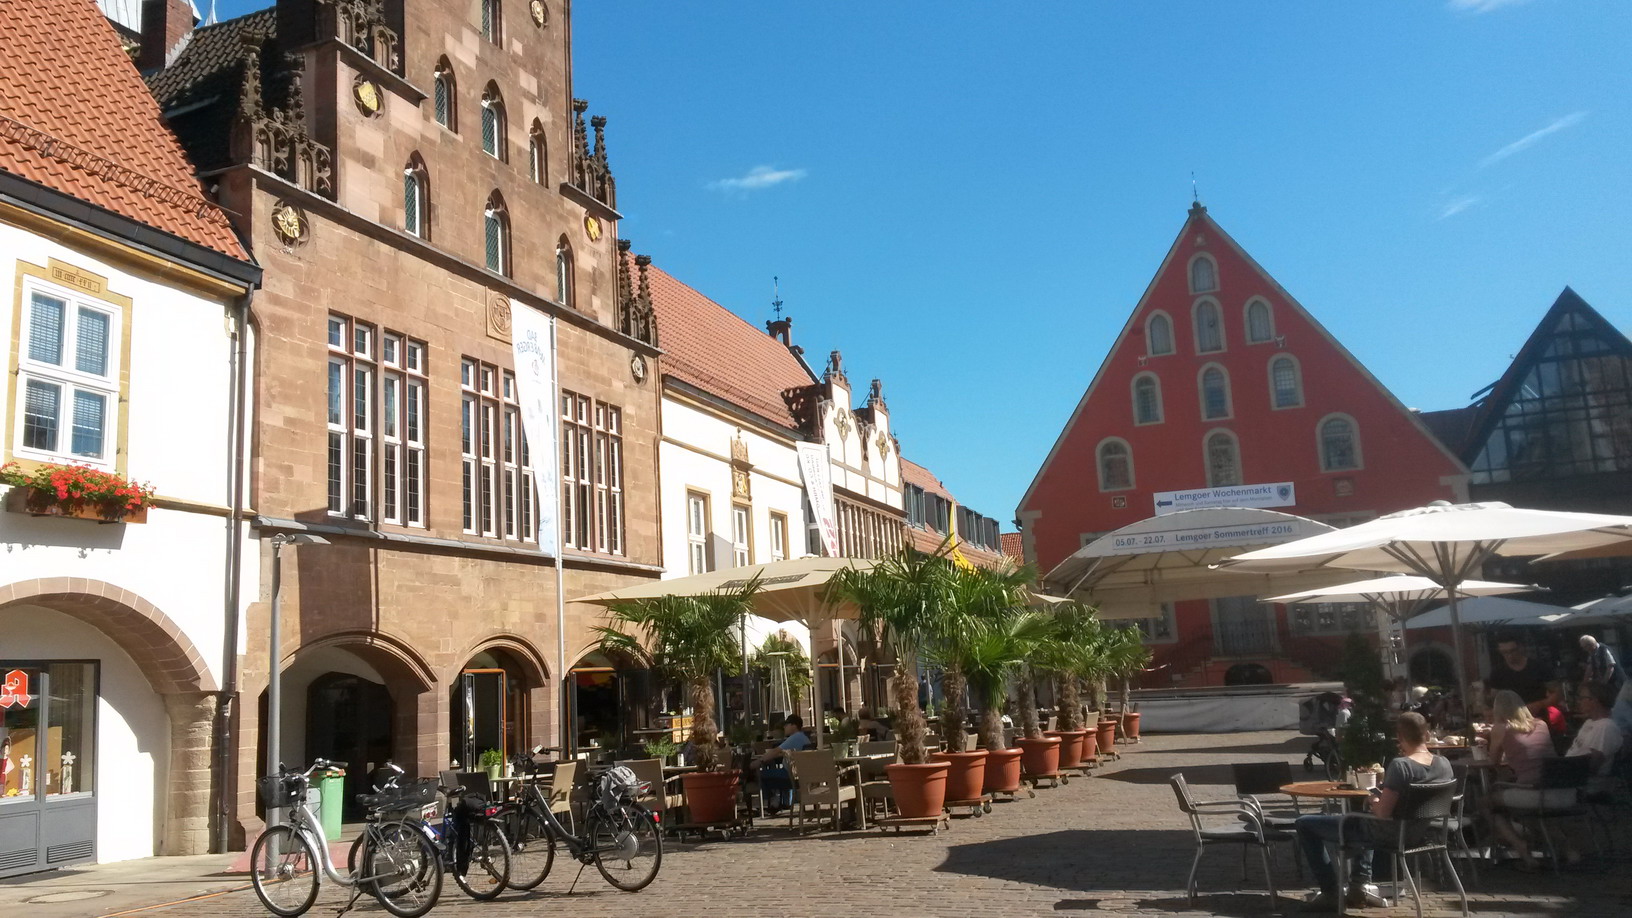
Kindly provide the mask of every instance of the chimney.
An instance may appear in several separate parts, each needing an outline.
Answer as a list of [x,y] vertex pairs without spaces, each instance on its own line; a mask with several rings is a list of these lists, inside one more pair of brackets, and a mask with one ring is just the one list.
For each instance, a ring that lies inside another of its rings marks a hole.
[[791,346],[791,332],[792,318],[788,317],[768,320],[766,326],[770,336],[779,341],[785,346]]
[[194,26],[193,6],[190,0],[143,0],[141,24],[141,36],[137,62],[138,70],[145,73],[162,69],[170,63],[184,38],[190,34]]

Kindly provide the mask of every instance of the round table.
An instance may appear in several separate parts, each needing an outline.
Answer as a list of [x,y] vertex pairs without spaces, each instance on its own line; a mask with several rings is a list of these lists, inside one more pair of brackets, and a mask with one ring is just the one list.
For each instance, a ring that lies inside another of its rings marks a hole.
[[1357,788],[1344,788],[1339,786],[1340,782],[1328,781],[1306,781],[1293,783],[1280,787],[1281,792],[1293,797],[1302,797],[1344,802],[1351,809],[1371,796],[1370,791]]

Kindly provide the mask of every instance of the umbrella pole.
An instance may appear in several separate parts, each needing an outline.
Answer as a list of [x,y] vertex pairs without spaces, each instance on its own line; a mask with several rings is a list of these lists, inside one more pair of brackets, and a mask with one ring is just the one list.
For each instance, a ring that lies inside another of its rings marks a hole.
[[750,677],[748,655],[747,628],[747,616],[745,612],[741,617],[740,643],[741,647],[741,668],[740,685],[742,704],[742,723],[745,730],[751,729],[752,698],[750,688]]

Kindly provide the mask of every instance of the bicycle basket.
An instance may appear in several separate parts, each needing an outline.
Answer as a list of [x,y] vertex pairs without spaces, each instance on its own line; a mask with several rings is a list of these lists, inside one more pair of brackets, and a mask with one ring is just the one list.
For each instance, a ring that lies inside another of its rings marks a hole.
[[286,808],[295,806],[300,802],[299,783],[281,775],[259,777],[258,782],[259,795],[264,806],[270,808]]
[[601,778],[599,789],[602,805],[610,810],[623,801],[633,799],[641,783],[632,770],[625,766],[615,766],[604,773]]

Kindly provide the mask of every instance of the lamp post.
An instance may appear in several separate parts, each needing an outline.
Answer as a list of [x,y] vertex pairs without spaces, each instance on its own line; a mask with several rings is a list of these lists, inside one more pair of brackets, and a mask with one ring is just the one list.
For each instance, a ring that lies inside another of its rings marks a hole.
[[267,691],[266,756],[266,770],[268,775],[276,775],[280,767],[281,723],[281,676],[280,659],[281,637],[281,552],[285,545],[328,544],[326,539],[310,533],[277,533],[270,540],[273,548],[272,595],[269,619],[269,667]]

